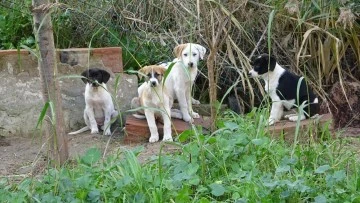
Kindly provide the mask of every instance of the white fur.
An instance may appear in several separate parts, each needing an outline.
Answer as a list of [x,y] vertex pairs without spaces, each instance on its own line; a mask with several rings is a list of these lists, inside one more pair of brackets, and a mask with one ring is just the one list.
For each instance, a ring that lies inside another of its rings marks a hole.
[[84,119],[86,126],[79,130],[74,132],[68,133],[72,135],[84,132],[90,129],[92,134],[99,133],[98,126],[99,124],[104,131],[104,135],[111,135],[110,124],[111,118],[117,117],[118,113],[114,107],[110,93],[108,92],[106,84],[104,83],[97,87],[93,87],[91,84],[87,83],[85,89],[85,104],[86,104],[84,112]]
[[[270,116],[268,122],[269,125],[273,125],[273,124],[281,119],[283,115],[284,111],[283,112],[283,107],[290,109],[295,103],[295,99],[289,100],[281,100],[279,96],[277,95],[276,90],[276,89],[279,84],[279,79],[281,76],[285,71],[285,69],[280,66],[280,65],[276,63],[276,65],[274,69],[274,71],[265,73],[265,74],[259,76],[255,71],[251,70],[250,73],[253,77],[259,77],[263,79],[265,83],[265,90],[269,95],[272,101]],[[304,114],[300,112],[300,115],[296,114],[297,115],[285,116],[285,117],[289,119],[291,121],[296,121],[298,120],[298,116],[300,116],[300,120],[304,120],[306,118]]]
[[[175,63],[172,68],[166,80],[165,81],[165,85],[171,97],[171,98],[175,98],[178,100],[183,120],[187,122],[192,122],[194,118],[200,118],[199,114],[192,111],[192,104],[200,104],[200,102],[191,97],[191,90],[198,72],[198,68],[197,68],[199,60],[203,58],[206,52],[205,48],[199,44],[187,43],[186,48],[182,51],[180,56],[172,61]],[[191,67],[188,65],[192,63]],[[170,102],[171,104],[174,102]]]
[[152,78],[147,82],[143,83],[138,89],[138,93],[140,97],[141,104],[144,108],[145,115],[151,135],[149,139],[150,144],[159,140],[159,135],[158,130],[156,124],[155,114],[157,113],[161,114],[164,124],[164,132],[163,141],[173,141],[172,136],[171,126],[171,122],[170,115],[171,117],[170,106],[170,100],[169,96],[163,87],[158,81],[156,86],[152,87],[150,82],[156,78]]

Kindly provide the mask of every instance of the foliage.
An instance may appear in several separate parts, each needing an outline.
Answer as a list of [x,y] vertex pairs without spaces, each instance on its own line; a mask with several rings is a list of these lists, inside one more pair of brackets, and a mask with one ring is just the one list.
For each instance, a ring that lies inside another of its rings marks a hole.
[[[303,74],[323,100],[327,100],[327,91],[336,81],[353,80],[360,78],[360,42],[358,34],[360,30],[360,5],[357,0],[336,1],[320,0],[307,1],[291,0],[261,1],[222,1],[206,0],[203,6],[211,12],[203,13],[196,1],[189,0],[183,1],[157,1],[153,0],[111,1],[104,0],[86,1],[62,0],[52,7],[52,15],[56,48],[121,46],[124,51],[123,58],[125,70],[136,70],[142,66],[173,59],[172,49],[177,43],[188,42],[195,42],[203,44],[210,48],[209,41],[208,28],[215,27],[224,19],[220,16],[227,16],[231,14],[229,27],[227,27],[225,42],[217,54],[217,66],[218,84],[221,88],[219,96],[224,97],[223,92],[236,83],[235,89],[240,98],[236,98],[241,106],[240,112],[246,112],[261,100],[264,94],[260,82],[249,79],[245,73],[251,68],[248,61],[252,53],[256,54],[270,51],[281,63],[295,72]],[[31,25],[30,0],[26,0],[26,6],[21,5],[20,0],[12,1],[5,0],[0,10],[0,25],[5,29],[0,29],[0,49],[17,48],[22,44],[34,48]],[[202,100],[207,100],[208,91],[207,78],[207,68],[201,67],[201,73],[197,81],[196,92]]]
[[[96,149],[89,149],[85,156],[79,159],[76,165],[71,164],[59,169],[49,168],[44,176],[40,178],[27,178],[18,183],[5,179],[0,180],[0,202],[128,202],[211,202],[215,201],[260,202],[356,202],[360,199],[359,184],[359,165],[356,155],[356,151],[347,146],[346,140],[328,138],[329,129],[325,126],[320,134],[314,134],[321,136],[317,141],[310,139],[305,143],[299,144],[296,139],[293,143],[287,143],[280,140],[272,140],[266,132],[265,119],[265,111],[255,110],[246,116],[235,115],[230,112],[225,113],[217,124],[219,129],[211,135],[203,134],[197,127],[178,136],[178,142],[173,144],[179,146],[180,150],[173,154],[160,153],[148,162],[140,164],[136,157],[141,150],[123,151],[101,160],[101,152]],[[311,129],[300,136],[311,136],[315,129]]]
[[8,1],[6,0],[1,2],[0,3],[0,49],[16,49],[21,45],[25,45],[29,47],[33,47],[35,45],[35,41],[32,32],[32,17],[29,10],[23,8],[28,8],[31,3],[31,0],[20,0]]

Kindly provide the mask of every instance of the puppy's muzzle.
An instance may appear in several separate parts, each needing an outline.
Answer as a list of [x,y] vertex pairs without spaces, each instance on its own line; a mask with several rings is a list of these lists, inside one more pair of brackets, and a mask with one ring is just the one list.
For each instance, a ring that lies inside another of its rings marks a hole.
[[189,62],[188,65],[189,67],[193,67],[194,65],[194,63],[193,62]]
[[258,75],[258,73],[256,71],[252,70],[248,72],[248,77],[257,77]]
[[89,83],[94,87],[98,87],[99,85],[99,83],[95,80],[89,80]]
[[152,87],[154,87],[158,84],[157,83],[156,81],[150,81]]

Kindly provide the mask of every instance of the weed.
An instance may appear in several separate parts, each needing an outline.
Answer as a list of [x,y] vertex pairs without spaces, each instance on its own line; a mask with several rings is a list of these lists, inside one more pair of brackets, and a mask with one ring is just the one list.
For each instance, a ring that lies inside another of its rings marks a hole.
[[[167,154],[160,153],[157,158],[141,165],[136,156],[142,149],[137,149],[133,151],[122,151],[102,159],[98,149],[89,149],[87,153],[77,161],[77,166],[69,165],[59,169],[50,169],[40,178],[27,178],[19,183],[12,183],[5,179],[0,180],[0,202],[32,201],[47,202],[54,201],[68,202],[72,201],[101,202],[167,202],[171,201],[180,202],[199,201],[203,202],[220,201],[259,202],[290,202],[353,201],[359,199],[358,182],[359,167],[354,151],[346,147],[345,142],[339,139],[311,140],[306,144],[288,143],[278,140],[269,139],[265,123],[267,117],[265,110],[255,110],[245,116],[239,116],[229,112],[225,112],[217,123],[218,130],[210,135],[206,135],[196,129],[186,131],[179,135],[177,145],[181,147],[181,153]],[[325,127],[324,131],[330,130]]]

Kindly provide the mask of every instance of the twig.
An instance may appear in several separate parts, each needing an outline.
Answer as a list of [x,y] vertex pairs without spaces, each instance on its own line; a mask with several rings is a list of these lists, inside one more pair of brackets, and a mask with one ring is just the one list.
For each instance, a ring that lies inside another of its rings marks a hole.
[[264,38],[267,31],[267,27],[266,26],[260,38],[255,47],[251,53],[249,57],[250,60],[253,56],[255,52],[258,48],[260,45],[260,43]]

